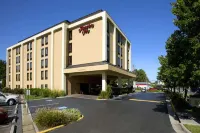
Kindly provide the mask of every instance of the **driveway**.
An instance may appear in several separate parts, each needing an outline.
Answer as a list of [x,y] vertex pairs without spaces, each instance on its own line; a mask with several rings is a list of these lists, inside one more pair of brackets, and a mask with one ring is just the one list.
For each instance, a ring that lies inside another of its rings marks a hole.
[[152,93],[148,94],[149,93],[138,93],[128,97],[126,100],[118,101],[120,100],[113,100],[101,101],[86,99],[74,98],[68,97],[70,98],[66,98],[47,100],[41,100],[33,101],[29,103],[29,107],[32,114],[34,115],[36,109],[46,106],[51,107],[58,107],[65,106],[69,108],[77,108],[83,113],[84,117],[81,121],[73,123],[58,129],[51,132],[54,133],[174,133],[169,118],[166,108],[165,104],[150,102],[143,102],[128,100],[128,99],[145,97],[143,99],[154,100],[163,100],[163,94]]

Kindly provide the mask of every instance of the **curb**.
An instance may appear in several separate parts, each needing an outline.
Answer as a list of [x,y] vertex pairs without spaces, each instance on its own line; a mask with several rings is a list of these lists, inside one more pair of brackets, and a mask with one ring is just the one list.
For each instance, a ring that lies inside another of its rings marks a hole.
[[179,122],[179,124],[184,131],[186,133],[193,133],[189,131],[181,122],[175,108],[171,100],[168,102],[170,102],[172,109],[173,110],[175,115]]
[[16,124],[17,120],[18,106],[18,102],[15,107],[14,116],[15,117],[12,121],[12,125],[10,131],[10,133],[16,133],[17,128]]
[[183,128],[185,132],[188,133],[193,133],[191,132],[181,123],[180,124],[182,128],[182,130]]

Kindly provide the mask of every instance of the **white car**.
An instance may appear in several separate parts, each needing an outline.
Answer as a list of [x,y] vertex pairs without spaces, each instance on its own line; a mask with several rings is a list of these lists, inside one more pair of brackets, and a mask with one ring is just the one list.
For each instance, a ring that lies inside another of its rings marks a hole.
[[19,102],[19,95],[9,94],[7,94],[0,92],[0,104],[7,104],[11,106],[12,105],[17,104],[15,103]]
[[144,88],[140,91],[142,92],[146,92],[146,89]]

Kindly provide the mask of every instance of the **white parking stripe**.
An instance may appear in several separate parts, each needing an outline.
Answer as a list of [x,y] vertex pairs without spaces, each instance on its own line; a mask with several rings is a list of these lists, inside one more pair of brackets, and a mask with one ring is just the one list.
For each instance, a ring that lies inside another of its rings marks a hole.
[[53,104],[48,104],[35,106],[30,106],[30,108],[38,107],[47,106],[56,105],[60,103],[51,103]]

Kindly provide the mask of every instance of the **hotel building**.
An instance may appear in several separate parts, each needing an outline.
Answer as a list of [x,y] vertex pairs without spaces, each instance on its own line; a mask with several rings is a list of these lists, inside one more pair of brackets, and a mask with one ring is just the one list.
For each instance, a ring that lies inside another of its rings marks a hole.
[[110,79],[118,79],[118,85],[121,86],[121,79],[124,78],[129,79],[136,76],[131,72],[131,43],[109,15],[108,15],[106,11],[100,10],[93,13],[73,21],[66,20],[20,41],[7,49],[7,57],[6,55],[7,65],[6,77],[7,82],[6,86],[12,88],[45,88],[62,90],[66,91],[70,94],[79,93],[86,88],[90,88],[94,84],[99,84],[104,92]]

